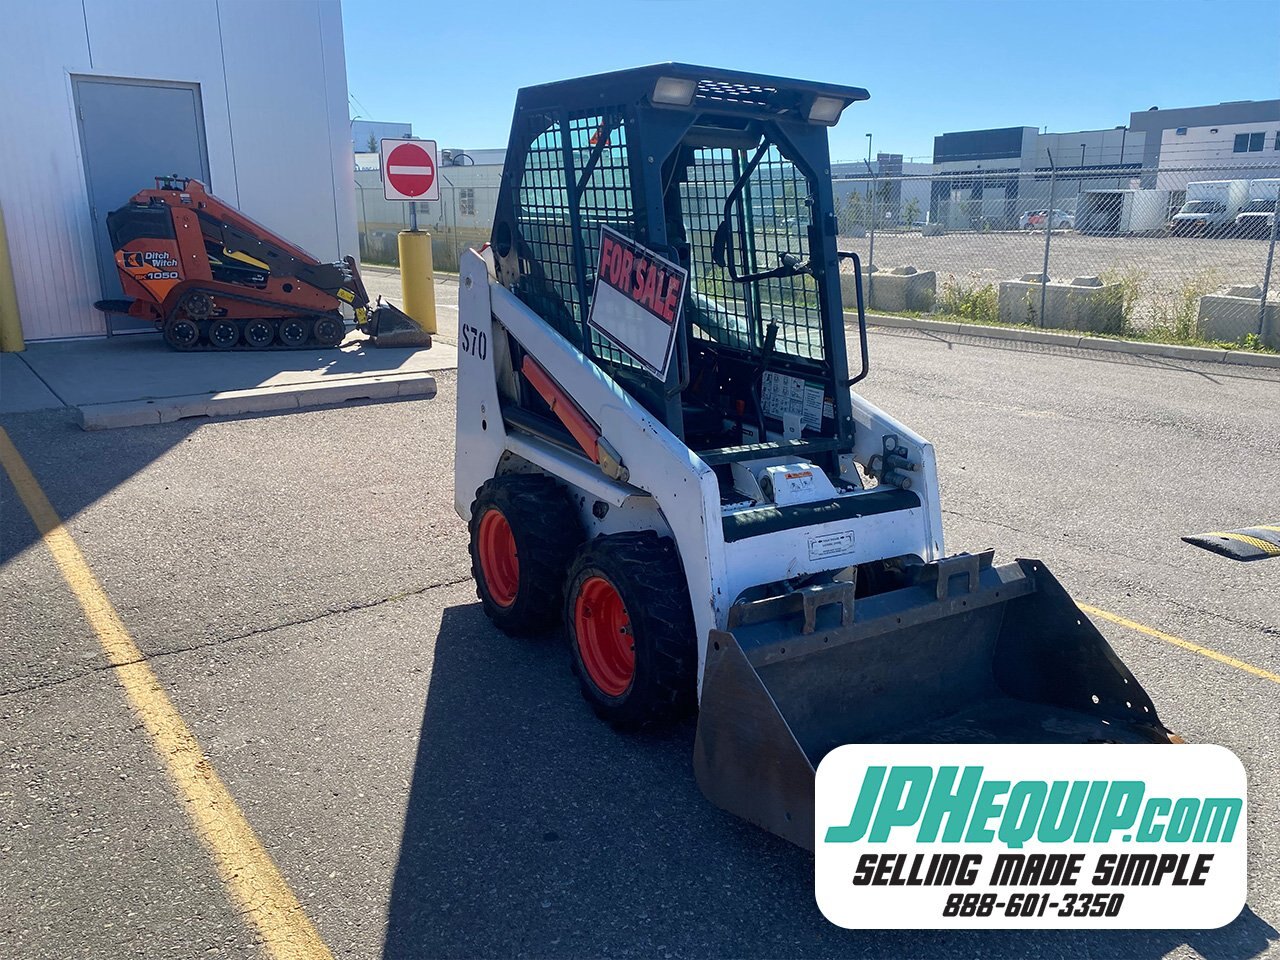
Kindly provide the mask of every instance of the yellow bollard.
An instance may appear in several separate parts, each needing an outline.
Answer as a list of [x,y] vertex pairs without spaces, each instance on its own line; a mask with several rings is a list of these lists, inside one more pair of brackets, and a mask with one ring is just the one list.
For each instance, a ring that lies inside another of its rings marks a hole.
[[0,211],[0,352],[22,352],[25,346],[18,306],[15,284],[2,211]]
[[431,238],[431,233],[411,230],[398,233],[398,245],[401,275],[403,312],[410,316],[427,334],[435,334],[437,330]]

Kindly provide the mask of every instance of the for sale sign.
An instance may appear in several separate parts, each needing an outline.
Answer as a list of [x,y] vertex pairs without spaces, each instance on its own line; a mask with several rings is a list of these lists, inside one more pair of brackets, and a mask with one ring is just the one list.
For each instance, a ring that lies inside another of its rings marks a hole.
[[1216,928],[1235,920],[1246,902],[1246,774],[1238,759],[1225,748],[1209,745],[916,745],[843,745],[824,757],[816,776],[816,902],[829,921],[848,928]]
[[607,227],[602,227],[596,281],[588,323],[657,378],[665,381],[681,316],[689,274],[682,267]]

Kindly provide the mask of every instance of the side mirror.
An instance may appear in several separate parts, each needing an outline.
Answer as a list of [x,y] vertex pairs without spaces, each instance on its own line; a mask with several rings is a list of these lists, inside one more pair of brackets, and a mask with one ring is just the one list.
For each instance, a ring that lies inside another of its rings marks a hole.
[[712,250],[712,260],[718,266],[727,267],[727,251],[730,239],[730,225],[727,219],[721,222],[717,228],[714,236]]

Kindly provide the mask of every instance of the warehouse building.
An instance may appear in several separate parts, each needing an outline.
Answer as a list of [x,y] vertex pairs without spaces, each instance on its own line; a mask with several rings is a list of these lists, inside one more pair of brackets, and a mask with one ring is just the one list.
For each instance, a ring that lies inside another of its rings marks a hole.
[[1155,108],[1131,115],[1130,127],[1147,131],[1148,143],[1156,146],[1151,168],[1159,167],[1159,174],[1145,174],[1143,186],[1176,191],[1184,189],[1189,181],[1232,178],[1257,179],[1280,177],[1280,100],[1227,102],[1213,106],[1162,110]]
[[249,0],[187,0],[175,16],[140,0],[44,0],[5,7],[5,37],[11,55],[0,59],[0,127],[10,134],[0,141],[0,194],[25,338],[33,340],[127,332],[130,321],[114,316],[111,330],[93,302],[122,296],[104,218],[161,174],[200,178],[220,197],[324,261],[357,254],[352,156],[340,5],[329,0],[260,3]]
[[[947,133],[934,138],[934,172],[941,175],[933,181],[930,208],[934,220],[950,221],[949,226],[966,227],[976,218],[1000,229],[1015,226],[1024,208],[1048,206],[1051,192],[1053,206],[1073,212],[1076,197],[1085,189],[1128,186],[1141,167],[1146,134],[1136,134],[1124,127],[1059,133],[1042,133],[1030,126]],[[1053,190],[1048,189],[1052,174]]]
[[1130,115],[1129,130],[1146,136],[1146,146],[1142,159],[1144,168],[1151,169],[1201,161],[1212,165],[1235,164],[1249,165],[1280,159],[1280,100],[1253,101],[1241,100],[1206,106],[1168,109],[1153,107]]
[[1028,126],[954,132],[934,137],[934,181],[930,206],[935,218],[951,215],[968,221],[975,212],[984,220],[1006,228],[1024,207],[1046,206],[1051,171],[1054,178],[1054,204],[1072,212],[1082,190],[1145,188],[1181,190],[1189,180],[1224,177],[1223,167],[1241,166],[1243,178],[1280,176],[1280,160],[1280,100],[1226,102],[1214,105],[1164,110],[1157,107],[1131,113],[1128,123],[1107,128],[1053,134]]

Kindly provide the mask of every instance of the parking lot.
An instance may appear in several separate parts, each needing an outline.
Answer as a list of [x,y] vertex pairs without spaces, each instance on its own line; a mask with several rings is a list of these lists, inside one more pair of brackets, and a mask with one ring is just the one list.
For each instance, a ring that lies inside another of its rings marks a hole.
[[[1151,694],[1165,723],[1188,740],[1227,745],[1249,771],[1249,905],[1223,930],[1026,933],[845,932],[822,919],[812,897],[812,856],[720,812],[702,798],[691,776],[692,722],[622,734],[599,723],[580,699],[560,640],[517,641],[499,634],[482,615],[469,572],[465,527],[451,508],[455,374],[441,371],[435,399],[83,433],[63,411],[6,416],[1,423],[205,758],[195,776],[220,778],[328,950],[338,957],[879,957],[1259,957],[1280,955],[1280,755],[1275,748],[1280,685],[1280,561],[1239,564],[1184,545],[1180,535],[1275,521],[1280,487],[1280,372],[904,331],[873,331],[866,395],[935,441],[949,547],[1043,559],[1077,599],[1168,635],[1165,639],[1099,619],[1098,625]],[[0,952],[13,957],[254,956],[263,932],[246,921],[187,812],[191,792],[171,780],[94,629],[3,471],[0,594],[6,617],[0,673],[0,844],[7,895],[0,900]],[[1035,236],[876,237],[876,262],[958,272],[978,248],[1008,250],[992,278],[1037,270]],[[1098,259],[1137,242],[1069,236],[1061,244],[1062,275],[1099,272]],[[1201,243],[1256,263],[1251,241],[1160,241],[1194,259]],[[256,866],[239,878],[266,899],[283,895]],[[456,287],[441,286],[441,329],[456,322]]]
[[[1057,230],[1051,235],[1049,277],[1068,281],[1079,276],[1101,276],[1109,282],[1124,276],[1140,293],[1131,317],[1137,327],[1149,327],[1156,317],[1176,312],[1188,296],[1193,319],[1197,297],[1227,285],[1262,285],[1269,243],[1261,239],[1148,236],[1103,237],[1080,234],[1070,230]],[[910,264],[920,270],[937,270],[939,289],[949,276],[966,285],[996,284],[1028,274],[1040,274],[1044,268],[1044,231],[951,233],[926,237],[919,232],[876,232],[873,264],[883,268]],[[858,252],[864,259],[870,255],[870,237],[840,237],[840,248]],[[1270,297],[1275,297],[1275,280]]]

